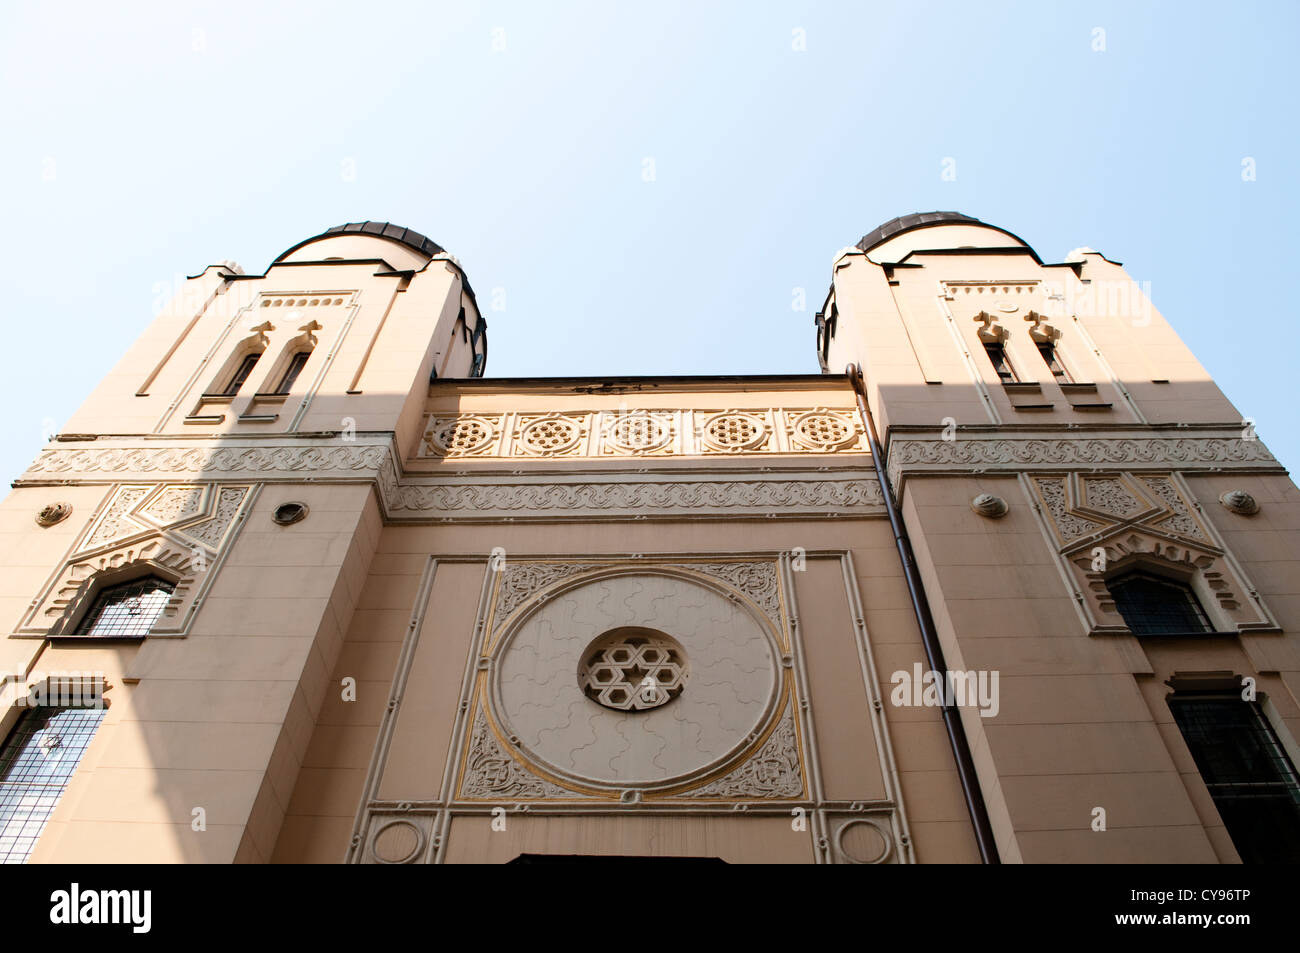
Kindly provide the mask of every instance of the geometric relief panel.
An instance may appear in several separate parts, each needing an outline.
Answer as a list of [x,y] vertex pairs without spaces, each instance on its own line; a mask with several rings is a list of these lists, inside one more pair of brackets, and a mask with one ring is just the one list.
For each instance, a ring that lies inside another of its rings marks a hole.
[[233,534],[239,513],[249,499],[251,487],[247,485],[195,484],[118,485],[35,606],[26,617],[19,632],[66,634],[98,580],[133,570],[160,571],[175,587],[152,632],[173,633],[182,630],[198,591],[200,578],[211,562],[218,558]]
[[[776,565],[771,562],[652,563],[639,561],[622,569],[563,563],[513,564],[502,570],[492,632],[480,664],[456,793],[460,800],[616,798],[624,802],[655,802],[670,798],[726,800],[802,799],[807,791],[788,639],[782,628]],[[597,669],[586,666],[592,658],[602,659]],[[646,693],[629,701],[628,692]]]
[[1171,474],[1072,474],[1064,476],[1030,476],[1056,544],[1058,556],[1078,582],[1077,593],[1093,634],[1129,632],[1111,596],[1107,579],[1127,566],[1158,566],[1192,585],[1204,605],[1219,614],[1213,621],[1216,628],[1230,627],[1238,631],[1273,631],[1277,626],[1252,586],[1220,546],[1215,545],[1191,502]]
[[1154,530],[1159,535],[1184,539],[1213,547],[1191,504],[1184,496],[1170,476],[1121,473],[1100,475],[1076,473],[1064,476],[1035,476],[1031,478],[1054,530],[1059,548],[1064,551],[1096,542],[1135,527]]

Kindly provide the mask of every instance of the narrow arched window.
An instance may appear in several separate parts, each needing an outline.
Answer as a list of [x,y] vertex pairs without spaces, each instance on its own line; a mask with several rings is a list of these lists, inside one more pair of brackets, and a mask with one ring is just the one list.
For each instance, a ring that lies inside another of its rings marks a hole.
[[260,351],[245,355],[224,388],[221,392],[222,396],[236,396],[258,362],[261,355]]
[[1020,380],[1012,365],[1004,344],[1000,342],[991,342],[985,341],[984,346],[987,354],[1001,382],[1005,384],[1016,383]]
[[1141,635],[1185,635],[1213,632],[1213,626],[1192,589],[1184,583],[1141,572],[1131,572],[1107,582],[1107,587],[1119,612],[1132,632]]
[[1073,379],[1061,361],[1055,343],[1051,341],[1039,341],[1037,345],[1038,351],[1047,365],[1057,383],[1073,383]]
[[272,393],[279,395],[285,395],[289,394],[297,378],[305,366],[310,357],[311,351],[299,351],[292,355],[284,372]]
[[75,634],[105,638],[142,638],[148,635],[165,608],[175,588],[171,582],[155,576],[150,576],[104,588],[99,592]]

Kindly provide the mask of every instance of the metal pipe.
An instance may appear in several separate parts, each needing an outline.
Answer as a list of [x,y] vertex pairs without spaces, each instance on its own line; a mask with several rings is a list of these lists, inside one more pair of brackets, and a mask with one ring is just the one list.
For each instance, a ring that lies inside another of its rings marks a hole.
[[[861,370],[855,364],[848,364],[846,373],[854,390],[859,410],[868,431],[874,468],[883,494],[889,519],[930,669],[942,685],[947,685],[947,668],[924,587],[916,565],[909,538],[886,474],[884,455],[867,399]],[[942,716],[955,760],[965,802],[972,821],[982,862],[986,864],[999,864],[1000,860],[987,811],[959,711],[947,692],[943,692]]]

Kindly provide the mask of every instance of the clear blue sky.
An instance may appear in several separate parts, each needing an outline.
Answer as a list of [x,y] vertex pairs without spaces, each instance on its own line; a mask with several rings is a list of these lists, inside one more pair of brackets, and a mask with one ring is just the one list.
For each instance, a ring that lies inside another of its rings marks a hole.
[[[52,4],[8,3],[0,17],[3,213],[0,280],[9,371],[1,377],[0,472],[16,477],[148,323],[164,286],[228,257],[257,274],[283,249],[336,223],[390,219],[424,232],[460,258],[485,308],[493,288],[505,289],[505,311],[490,311],[489,376],[816,372],[812,317],[829,284],[832,254],[887,219],[909,212],[953,208],[1012,230],[1052,261],[1085,244],[1125,264],[1283,463],[1300,467],[1296,403],[1300,353],[1290,278],[1300,245],[1299,4],[577,3]],[[791,311],[794,287],[807,288],[808,311]],[[1256,181],[1242,181],[1242,158],[1255,159]],[[956,159],[956,181],[941,179],[945,157]],[[655,182],[643,181],[645,159],[654,159]]]

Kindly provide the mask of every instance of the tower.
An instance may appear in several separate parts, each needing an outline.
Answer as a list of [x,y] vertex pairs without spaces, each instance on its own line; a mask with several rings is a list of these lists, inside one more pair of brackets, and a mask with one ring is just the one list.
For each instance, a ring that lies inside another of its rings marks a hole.
[[290,797],[377,540],[380,518],[372,485],[396,477],[392,464],[421,439],[425,392],[431,377],[481,375],[486,353],[485,323],[458,262],[426,237],[400,226],[368,222],[341,226],[294,245],[257,276],[229,264],[211,266],[187,282],[22,478],[5,502],[4,576],[6,733],[37,703],[44,717],[71,693],[80,713],[56,716],[77,729],[41,728],[72,778],[57,807],[48,798],[5,819],[6,858],[42,861],[267,861]]
[[961,711],[1000,855],[1004,861],[1215,862],[1290,859],[1300,856],[1300,817],[1296,809],[1300,682],[1296,579],[1300,577],[1300,492],[1122,265],[1087,247],[1049,264],[1014,234],[956,212],[938,212],[894,218],[836,256],[832,286],[818,322],[819,358],[829,375],[856,364],[884,452],[884,460],[950,670],[1000,672],[1001,711],[994,719]]

